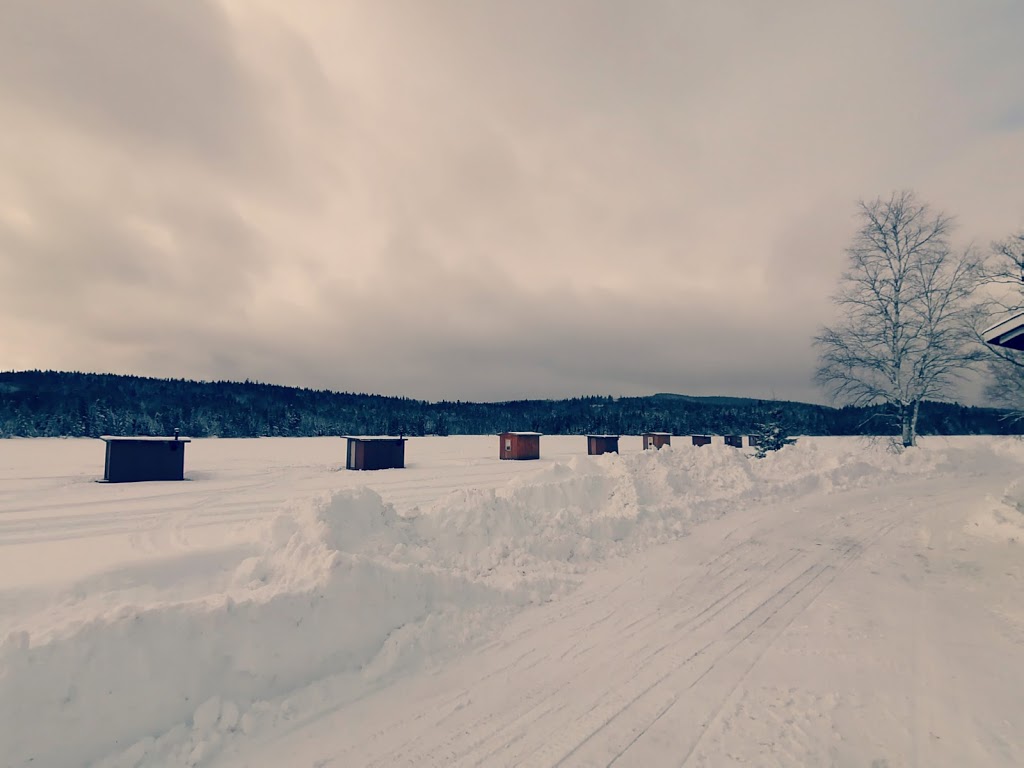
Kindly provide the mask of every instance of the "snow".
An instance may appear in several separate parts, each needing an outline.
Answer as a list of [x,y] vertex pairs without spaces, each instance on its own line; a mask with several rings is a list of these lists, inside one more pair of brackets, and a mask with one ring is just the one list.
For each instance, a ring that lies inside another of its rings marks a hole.
[[492,436],[409,439],[406,469],[347,473],[340,439],[194,440],[186,457],[186,482],[99,484],[104,444],[90,440],[0,440],[0,765],[682,765],[1018,765],[1024,763],[1024,479],[1024,443],[1002,438],[925,439],[922,449],[895,454],[882,442],[806,437],[763,460],[721,444],[640,451],[640,437],[623,436],[620,455],[586,456],[585,437],[546,436],[540,462],[504,462],[493,457]]

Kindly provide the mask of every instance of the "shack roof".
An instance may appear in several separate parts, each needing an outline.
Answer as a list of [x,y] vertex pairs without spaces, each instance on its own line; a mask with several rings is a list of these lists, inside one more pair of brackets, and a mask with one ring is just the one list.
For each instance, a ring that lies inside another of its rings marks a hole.
[[646,432],[642,434],[653,436],[671,436],[671,433],[667,432]]
[[621,435],[614,434],[588,434],[587,437],[590,438],[617,438]]
[[190,442],[191,438],[176,436],[113,436],[105,435],[98,438],[106,442]]
[[407,441],[408,438],[396,436],[369,436],[347,435],[341,436],[346,439],[365,442],[378,441]]
[[982,334],[985,342],[991,345],[1020,350],[1024,349],[1024,312],[1020,312],[986,329]]
[[539,432],[513,431],[509,431],[501,433],[503,434],[525,436],[540,436],[543,434]]

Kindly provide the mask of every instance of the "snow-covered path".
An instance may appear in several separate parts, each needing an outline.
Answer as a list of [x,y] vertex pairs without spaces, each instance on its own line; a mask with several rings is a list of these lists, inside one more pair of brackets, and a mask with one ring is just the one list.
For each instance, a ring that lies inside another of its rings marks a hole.
[[[594,573],[569,598],[522,612],[489,646],[425,675],[408,677],[354,703],[307,715],[284,731],[223,756],[230,765],[524,766],[661,765],[1011,766],[1024,764],[1024,545],[970,536],[965,530],[984,501],[981,485],[951,475],[906,481],[875,489],[803,497],[798,503],[743,509],[699,527],[684,539],[654,548],[630,563]],[[1014,479],[1012,464],[986,477],[996,492]]]

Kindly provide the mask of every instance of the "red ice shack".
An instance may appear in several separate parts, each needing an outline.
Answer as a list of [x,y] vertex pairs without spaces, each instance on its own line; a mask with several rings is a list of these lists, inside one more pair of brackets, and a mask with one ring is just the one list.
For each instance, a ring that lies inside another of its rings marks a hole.
[[643,434],[643,449],[647,450],[651,448],[655,449],[659,449],[663,446],[671,444],[671,434],[664,432],[648,432]]
[[539,459],[539,440],[542,433],[534,432],[503,432],[500,436],[500,460],[530,460]]

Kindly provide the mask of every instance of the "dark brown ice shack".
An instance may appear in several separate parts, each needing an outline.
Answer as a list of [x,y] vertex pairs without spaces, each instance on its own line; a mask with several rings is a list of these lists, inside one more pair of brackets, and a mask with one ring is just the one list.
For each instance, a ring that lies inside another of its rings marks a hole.
[[346,469],[353,470],[374,470],[404,468],[404,449],[407,439],[402,437],[378,436],[346,436],[347,443],[346,460]]
[[743,448],[743,439],[741,435],[724,435],[724,445],[737,448]]
[[619,435],[587,435],[588,455],[601,455],[605,453],[618,453],[618,447]]
[[648,432],[643,434],[643,449],[646,450],[650,448],[659,449],[663,446],[671,444],[671,434],[663,432]]
[[105,443],[105,462],[103,482],[183,481],[184,457],[185,444],[191,441],[176,434],[172,437],[124,437],[106,436],[100,437]]
[[691,437],[693,446],[697,446],[710,445],[712,442],[712,437],[709,435],[692,435]]
[[500,460],[532,460],[539,459],[539,440],[542,433],[532,432],[505,432],[500,434]]

